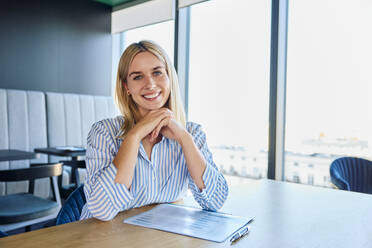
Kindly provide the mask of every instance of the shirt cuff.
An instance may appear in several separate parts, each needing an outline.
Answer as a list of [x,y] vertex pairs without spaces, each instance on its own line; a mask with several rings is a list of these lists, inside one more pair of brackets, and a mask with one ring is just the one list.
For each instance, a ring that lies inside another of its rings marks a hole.
[[202,177],[205,187],[201,192],[193,180],[193,185],[195,189],[196,194],[200,197],[204,199],[208,202],[213,198],[213,195],[217,187],[218,182],[219,172],[211,165],[207,163],[206,168],[204,172]]
[[117,170],[113,163],[111,163],[110,166],[105,169],[102,173],[98,180],[101,185],[106,192],[112,202],[116,208],[120,210],[127,207],[134,199],[133,195],[132,194],[127,188],[125,184],[121,184],[117,183],[114,182],[117,172]]

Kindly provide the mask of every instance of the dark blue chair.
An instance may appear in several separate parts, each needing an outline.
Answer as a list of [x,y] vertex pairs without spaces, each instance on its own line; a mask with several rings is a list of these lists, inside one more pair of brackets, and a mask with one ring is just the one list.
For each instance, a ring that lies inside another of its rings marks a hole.
[[337,186],[337,188],[344,190],[366,193],[372,194],[372,161],[360,158],[352,157],[343,157],[337,159],[333,161],[330,167],[330,174],[332,183]]
[[5,233],[1,231],[0,231],[0,238],[8,236],[9,235]]
[[82,209],[86,202],[86,200],[84,192],[84,185],[81,185],[77,188],[70,194],[65,203],[61,209],[57,217],[56,221],[56,225],[59,225],[77,221],[81,218],[80,217]]
[[[42,222],[54,220],[61,209],[61,201],[58,188],[57,177],[62,175],[62,163],[51,163],[49,164],[30,164],[30,168],[4,170],[0,170],[0,182],[7,182],[28,181],[29,183],[28,192],[22,192],[0,196],[0,230],[6,232],[20,228],[24,228],[28,231],[31,231],[31,226]],[[49,177],[52,188],[53,199],[44,199],[34,194],[35,180]]]

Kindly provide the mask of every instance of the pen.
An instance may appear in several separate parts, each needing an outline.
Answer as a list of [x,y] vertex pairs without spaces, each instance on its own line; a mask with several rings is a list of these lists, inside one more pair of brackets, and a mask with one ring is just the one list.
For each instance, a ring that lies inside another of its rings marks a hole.
[[234,234],[230,240],[230,244],[234,243],[235,242],[241,238],[242,237],[249,233],[250,227],[247,225],[250,224],[253,220],[252,218],[246,225],[245,227],[244,227],[240,230]]
[[235,234],[230,240],[230,242],[231,244],[235,242],[241,238],[242,237],[249,233],[249,231],[250,227],[248,226],[245,227],[240,231]]

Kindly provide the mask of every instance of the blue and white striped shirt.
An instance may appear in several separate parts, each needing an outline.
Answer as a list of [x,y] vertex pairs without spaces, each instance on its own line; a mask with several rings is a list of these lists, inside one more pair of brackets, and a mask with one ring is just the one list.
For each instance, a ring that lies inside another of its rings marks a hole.
[[84,190],[87,202],[83,208],[80,219],[93,217],[103,220],[111,220],[121,211],[154,203],[173,202],[182,198],[189,187],[195,199],[202,208],[215,211],[221,208],[228,195],[228,187],[225,179],[219,171],[212,159],[212,155],[207,146],[205,134],[201,129],[200,125],[190,122],[186,124],[187,131],[192,135],[195,143],[200,150],[206,161],[206,168],[202,178],[206,187],[201,192],[192,179],[188,171],[185,158],[181,147],[176,141],[163,137],[161,141],[153,146],[150,161],[141,142],[140,145],[133,178],[130,190],[123,184],[114,183],[117,170],[113,162],[123,140],[117,137],[120,133],[120,128],[124,122],[123,115],[112,119],[105,119],[94,124],[88,135],[86,159],[87,177],[84,186]]

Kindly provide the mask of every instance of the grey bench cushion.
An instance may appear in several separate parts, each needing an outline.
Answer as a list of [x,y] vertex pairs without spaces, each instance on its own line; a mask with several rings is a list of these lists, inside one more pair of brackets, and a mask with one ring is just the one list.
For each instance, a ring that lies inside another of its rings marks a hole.
[[[47,147],[46,118],[46,114],[45,97],[43,92],[0,89],[0,149],[18,149],[26,151],[33,151],[34,147]],[[28,182],[10,182],[8,183],[0,183],[0,195],[24,192],[28,190]],[[44,179],[36,180],[35,185],[35,195],[43,197],[49,196],[49,179]],[[0,162],[0,169],[12,169],[29,167],[30,160],[21,160],[20,161]],[[41,155],[40,157],[30,161],[33,163],[40,163],[47,162],[47,156]]]

